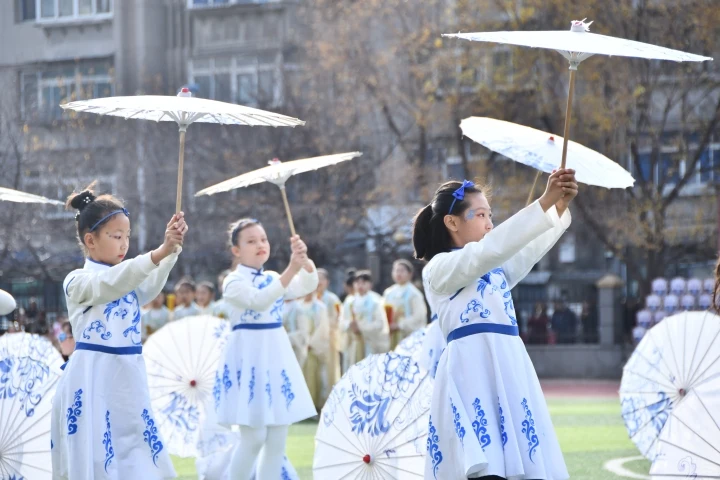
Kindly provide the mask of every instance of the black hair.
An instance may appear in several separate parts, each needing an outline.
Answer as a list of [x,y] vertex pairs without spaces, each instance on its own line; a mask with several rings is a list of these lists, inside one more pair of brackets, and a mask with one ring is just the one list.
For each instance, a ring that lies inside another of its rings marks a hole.
[[452,246],[450,234],[444,223],[444,217],[449,214],[460,215],[466,211],[469,206],[467,194],[484,193],[481,189],[474,186],[465,188],[465,198],[461,200],[454,198],[453,193],[462,186],[462,182],[450,181],[441,185],[435,193],[431,202],[417,213],[413,221],[413,230],[412,239],[416,258],[428,261],[440,253],[450,251]]
[[356,270],[354,269],[348,269],[346,272],[346,278],[345,285],[349,287],[352,287],[354,283],[356,276]]
[[372,283],[372,274],[370,270],[359,270],[355,275],[354,279],[355,281],[360,280],[367,281]]
[[715,272],[715,283],[712,298],[712,306],[710,310],[720,315],[720,258],[719,258],[716,265]]
[[195,292],[196,290],[196,284],[189,278],[181,278],[175,285],[174,290],[177,290],[176,291],[181,288],[186,287],[190,289],[191,291]]
[[201,288],[202,287],[207,288],[210,292],[210,293],[214,295],[215,293],[215,287],[211,282],[207,281],[202,281],[204,282],[200,282],[197,286],[197,288]]
[[94,192],[96,181],[94,181],[79,193],[74,192],[66,199],[66,208],[78,210],[75,216],[77,224],[77,235],[81,248],[85,249],[84,236],[94,227],[94,231],[113,217],[103,218],[112,212],[125,209],[121,200],[111,195],[107,194],[96,196]]
[[240,232],[245,229],[251,226],[256,225],[263,226],[259,220],[252,218],[243,218],[233,223],[231,223],[228,232],[229,236],[230,246],[236,246],[238,241]]
[[412,263],[408,260],[404,259],[398,259],[393,262],[394,265],[401,265],[412,275],[414,272],[414,267]]

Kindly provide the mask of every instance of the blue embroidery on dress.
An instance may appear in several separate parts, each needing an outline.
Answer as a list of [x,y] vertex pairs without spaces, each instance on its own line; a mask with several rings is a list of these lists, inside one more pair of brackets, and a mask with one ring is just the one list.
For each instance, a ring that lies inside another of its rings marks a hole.
[[365,426],[368,426],[368,433],[372,436],[378,436],[382,433],[386,433],[390,427],[390,423],[385,420],[386,412],[391,399],[390,397],[384,397],[377,393],[370,393],[366,390],[360,390],[357,384],[353,383],[350,395],[352,402],[349,407],[350,419],[353,425],[352,430],[358,435],[364,432]]
[[253,400],[254,396],[255,376],[255,369],[254,365],[251,369],[251,378],[249,384],[249,390],[250,388],[248,404]]
[[145,442],[149,445],[151,452],[153,463],[157,466],[156,460],[159,454],[163,449],[163,443],[158,439],[157,428],[155,425],[155,421],[151,418],[147,409],[144,409],[141,415],[144,420],[146,425],[146,429],[143,433]]
[[455,427],[456,433],[462,444],[464,443],[465,430],[462,426],[460,420],[460,415],[457,411],[457,407],[453,404],[452,398],[450,398],[451,407],[453,412],[453,420]]
[[283,383],[281,388],[281,392],[286,400],[286,407],[289,411],[289,408],[291,403],[295,398],[294,394],[291,389],[292,385],[287,374],[284,369],[280,372],[283,379]]
[[461,323],[467,323],[471,320],[468,315],[471,312],[475,313],[479,313],[480,318],[487,319],[492,314],[488,309],[484,308],[483,304],[473,298],[467,305],[465,311],[460,315],[460,319]]
[[76,433],[78,428],[77,424],[78,418],[81,414],[81,410],[82,404],[81,397],[83,392],[81,388],[74,393],[74,403],[67,411],[67,415],[68,435],[72,435]]
[[193,433],[197,430],[199,422],[199,411],[197,407],[191,404],[186,396],[175,392],[171,392],[171,401],[162,409],[161,413],[165,414],[167,421],[174,427],[173,430],[177,432],[181,432],[184,440],[186,444],[191,444],[194,442]]
[[479,398],[477,398],[473,401],[473,405],[475,412],[475,419],[472,424],[476,436],[482,448],[484,452],[486,447],[491,444],[491,438],[487,431],[488,420],[485,417],[485,413],[481,406]]
[[215,401],[215,406],[216,410],[219,406],[220,402],[220,396],[222,387],[222,383],[219,375],[216,371],[215,380],[215,381],[212,393]]
[[432,460],[434,478],[437,479],[437,472],[439,465],[443,461],[443,457],[441,452],[439,448],[439,437],[437,433],[436,427],[432,424],[432,415],[429,418],[429,425],[427,441],[427,451],[430,456]]
[[[256,287],[260,290],[261,290],[267,287],[272,283],[273,279],[272,275],[267,275],[263,281]],[[257,278],[259,277],[254,277]]]
[[8,478],[8,480],[25,480],[25,477],[16,477],[15,473]]
[[242,370],[240,369],[238,369],[236,373],[237,381],[237,385],[239,390],[241,386],[241,376]]
[[504,422],[505,424],[505,418],[503,414],[503,410],[498,399],[499,417],[501,437],[503,450],[508,440],[508,437],[506,432],[505,431]]
[[226,394],[232,386],[232,383],[230,379],[230,374],[229,369],[227,364],[225,364],[224,367],[222,381],[223,379],[224,390]]
[[268,396],[268,406],[272,406],[272,397],[270,379],[270,375],[269,370],[266,371],[267,379],[267,384],[266,382],[265,390]]
[[27,356],[18,358],[8,356],[0,361],[0,399],[11,398],[17,396],[21,411],[24,411],[26,417],[30,417],[34,415],[34,407],[38,405],[43,398],[42,394],[33,392],[41,386],[45,380],[49,378],[49,367],[41,361]]
[[101,339],[106,340],[112,337],[112,333],[106,330],[105,324],[100,320],[95,320],[87,327],[83,330],[82,335],[84,339],[89,339],[92,337],[88,334],[95,331],[100,335]]
[[535,423],[530,409],[529,408],[527,399],[523,398],[521,404],[525,410],[525,419],[522,423],[522,433],[524,433],[528,441],[529,453],[529,458],[534,464],[533,455],[535,450],[539,444],[539,440],[534,427]]
[[282,466],[281,475],[281,480],[291,480],[289,473],[284,465]]
[[105,459],[104,468],[107,474],[107,467],[111,462],[114,457],[114,450],[112,446],[111,433],[111,426],[109,418],[109,411],[106,411],[106,417],[105,415],[106,423],[106,431],[104,434],[103,442],[102,442],[105,447]]
[[126,317],[127,313],[127,309],[122,308],[118,308],[120,305],[121,299],[117,299],[117,300],[107,303],[104,311],[105,319],[109,322],[111,316],[116,317],[121,316],[122,320]]
[[[141,345],[142,343],[140,332],[138,328],[140,324],[141,316],[139,301],[135,292],[133,291],[122,298],[123,301],[134,309],[133,320],[132,318],[131,326],[123,331],[123,336],[127,338],[129,334],[131,340],[134,345]],[[124,320],[126,313],[121,316]]]
[[282,323],[282,314],[284,305],[284,301],[283,297],[281,297],[275,301],[269,314],[274,318],[277,323]]
[[251,323],[256,321],[260,319],[262,313],[251,309],[246,309],[241,315],[240,319],[240,323]]

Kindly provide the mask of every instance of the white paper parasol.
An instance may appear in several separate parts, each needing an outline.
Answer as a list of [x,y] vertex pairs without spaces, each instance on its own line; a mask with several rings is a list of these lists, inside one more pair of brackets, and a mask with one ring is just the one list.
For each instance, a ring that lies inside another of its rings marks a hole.
[[436,320],[437,316],[433,314],[433,321],[425,327],[417,330],[401,341],[393,351],[398,354],[410,356],[421,368],[427,370],[430,374],[432,378],[435,378],[438,362],[443,351],[446,346],[446,342],[438,323]]
[[351,367],[334,388],[322,411],[316,438],[316,447],[313,465],[313,476],[315,480],[326,480],[372,478],[384,478],[423,479],[429,412],[434,382],[427,371],[423,370],[409,357],[391,353],[372,355]]
[[59,376],[57,372],[41,361],[28,357],[7,356],[0,358],[0,432],[0,478],[5,479],[13,478],[18,479],[48,480],[52,479],[51,462],[51,419],[52,401]]
[[180,211],[182,195],[182,184],[184,157],[185,134],[189,125],[196,122],[235,125],[285,127],[303,126],[305,122],[298,119],[253,108],[217,101],[192,97],[188,88],[183,88],[177,96],[139,96],[111,97],[72,102],[60,106],[64,109],[119,117],[157,121],[173,121],[178,124],[180,133],[179,144],[179,162],[176,211]]
[[640,42],[590,33],[588,28],[592,22],[587,23],[583,21],[571,21],[571,29],[567,31],[510,31],[446,34],[442,36],[459,38],[476,41],[507,44],[537,48],[545,48],[555,50],[567,58],[570,64],[570,72],[569,91],[566,112],[563,147],[560,167],[565,168],[571,113],[572,101],[574,93],[575,73],[580,63],[594,54],[600,54],[614,56],[634,57],[682,62],[691,61],[698,62],[712,60],[712,58],[683,52]]
[[0,336],[0,358],[9,356],[24,357],[30,357],[35,360],[39,361],[53,369],[59,374],[63,363],[63,359],[61,355],[49,339],[43,336],[22,332],[10,333]]
[[[699,441],[689,440],[686,427],[698,433],[698,436],[716,445],[720,442],[717,425],[706,422],[702,409],[695,410],[701,403],[718,405],[720,394],[720,317],[709,312],[684,312],[667,318],[647,332],[624,368],[620,390],[621,410],[630,437],[642,454],[652,461],[660,459],[659,454],[666,447],[657,447],[663,443],[694,453]],[[670,436],[664,431],[671,426],[677,432],[686,432]],[[687,402],[694,406],[690,411],[683,405]]]
[[14,311],[17,307],[16,302],[12,295],[5,291],[0,289],[0,315],[6,315]]
[[24,192],[7,188],[0,187],[0,201],[7,201],[19,203],[42,203],[62,206],[65,204],[60,201],[50,199],[45,197]]
[[156,421],[169,452],[182,457],[197,456],[197,446],[200,436],[200,427],[204,421],[207,407],[212,408],[213,389],[215,380],[215,372],[221,357],[224,345],[230,333],[229,322],[210,316],[196,316],[185,318],[165,325],[149,337],[143,348],[143,352],[147,367],[148,382],[153,409],[156,415]]
[[[472,117],[462,120],[460,126],[464,135],[487,148],[518,162],[550,174],[560,162],[562,151],[561,143],[563,138],[532,128],[509,122],[483,117]],[[634,180],[630,173],[615,162],[600,153],[575,142],[568,142],[567,168],[575,169],[577,180],[585,184],[609,188],[625,188],[633,186]]]
[[280,188],[292,235],[295,235],[295,229],[285,190],[285,183],[292,176],[297,174],[315,170],[347,161],[362,155],[362,152],[349,152],[285,162],[281,162],[277,159],[271,160],[268,166],[230,179],[204,189],[195,194],[197,196],[214,194],[265,182],[273,183]]

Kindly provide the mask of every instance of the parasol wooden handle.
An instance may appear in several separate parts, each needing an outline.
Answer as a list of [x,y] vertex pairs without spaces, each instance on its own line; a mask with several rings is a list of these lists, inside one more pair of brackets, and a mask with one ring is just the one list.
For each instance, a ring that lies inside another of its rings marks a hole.
[[295,229],[292,216],[287,197],[286,190],[284,185],[280,186],[281,193],[283,200],[286,213],[288,218],[291,233],[292,237],[296,235]]
[[183,182],[184,158],[185,148],[185,130],[181,129],[179,139],[179,154],[178,175],[176,195],[176,213],[179,213],[181,210],[182,196]]
[[568,146],[570,126],[572,110],[572,102],[574,94],[575,80],[576,70],[571,67],[570,71],[569,90],[566,109],[563,144],[562,157],[560,168],[563,169],[566,167],[567,150]]
[[532,200],[535,189],[539,179],[542,173],[542,171],[538,170],[535,177],[533,184],[527,198],[526,205],[527,206],[529,206]]

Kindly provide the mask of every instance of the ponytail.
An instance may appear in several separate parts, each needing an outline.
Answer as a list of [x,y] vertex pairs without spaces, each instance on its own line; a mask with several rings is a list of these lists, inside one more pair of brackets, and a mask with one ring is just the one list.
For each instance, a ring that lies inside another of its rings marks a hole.
[[715,270],[715,284],[713,293],[712,298],[712,305],[711,310],[716,313],[720,314],[720,259],[719,257]]
[[444,223],[445,216],[449,214],[456,215],[461,215],[470,207],[466,196],[460,199],[454,197],[453,193],[463,186],[465,194],[482,193],[481,189],[455,181],[450,181],[440,186],[434,195],[432,202],[420,210],[414,218],[412,239],[415,252],[415,258],[429,261],[437,254],[450,251],[452,247],[450,234]]

